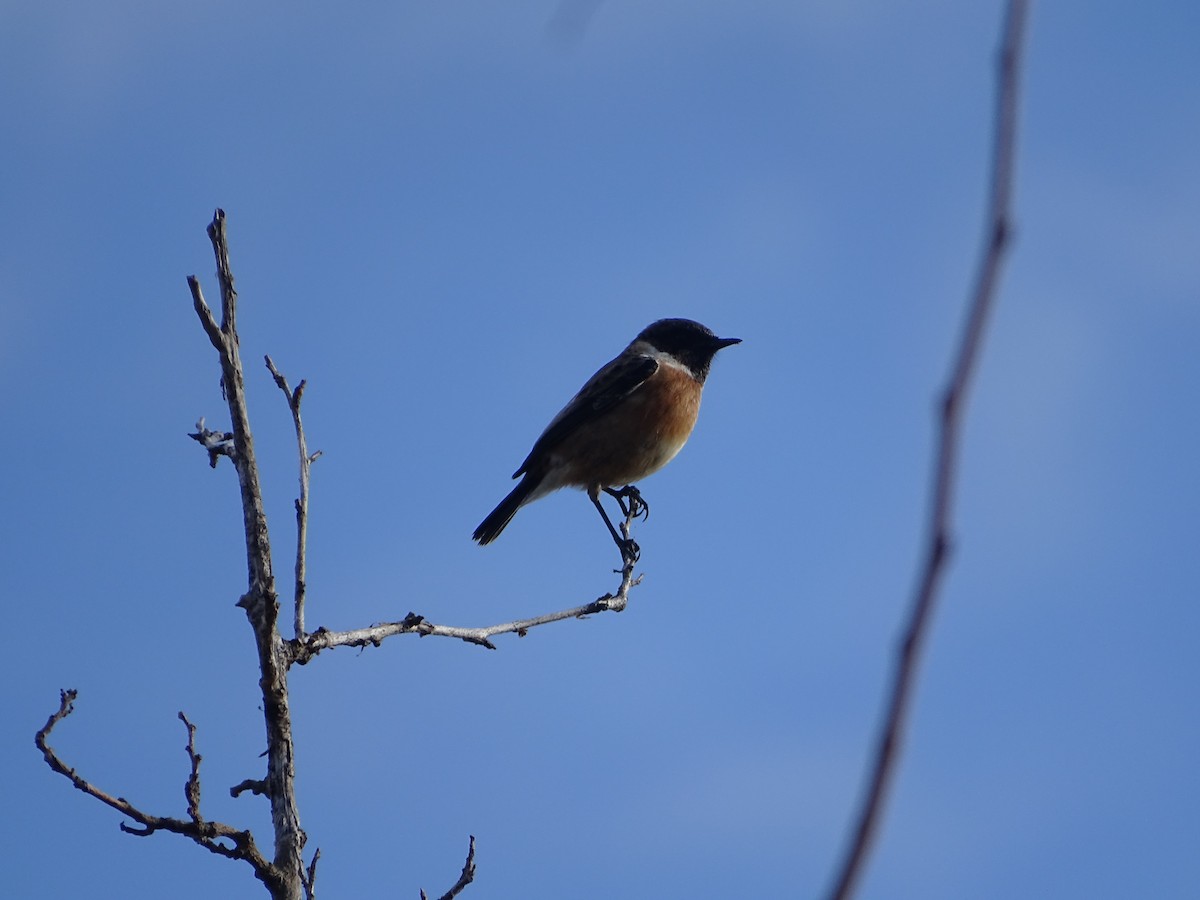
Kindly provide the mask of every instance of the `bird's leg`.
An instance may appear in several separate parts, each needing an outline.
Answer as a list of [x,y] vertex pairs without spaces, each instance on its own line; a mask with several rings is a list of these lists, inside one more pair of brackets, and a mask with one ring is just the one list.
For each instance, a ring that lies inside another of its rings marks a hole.
[[[631,484],[619,489],[604,487],[604,491],[617,500],[623,514],[630,520],[636,519],[640,516],[644,519],[648,519],[649,508],[648,504],[643,498],[638,488]],[[628,505],[625,503],[628,498]]]
[[[590,488],[587,493],[602,517],[609,531],[621,554],[624,565],[630,566],[637,561],[640,555],[640,546],[631,538],[622,536],[614,526],[603,507],[599,498],[599,486]],[[617,496],[614,492],[606,488],[605,491]],[[621,509],[625,511],[624,502]]]

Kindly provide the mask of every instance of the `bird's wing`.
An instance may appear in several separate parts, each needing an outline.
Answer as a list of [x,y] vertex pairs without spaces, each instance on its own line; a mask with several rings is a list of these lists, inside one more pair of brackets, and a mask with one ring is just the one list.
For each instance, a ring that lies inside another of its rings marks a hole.
[[526,472],[534,460],[560,443],[584,423],[592,420],[637,391],[647,379],[657,371],[659,363],[650,356],[620,356],[604,366],[586,383],[569,403],[556,415],[536,442],[526,459],[514,474],[513,479]]

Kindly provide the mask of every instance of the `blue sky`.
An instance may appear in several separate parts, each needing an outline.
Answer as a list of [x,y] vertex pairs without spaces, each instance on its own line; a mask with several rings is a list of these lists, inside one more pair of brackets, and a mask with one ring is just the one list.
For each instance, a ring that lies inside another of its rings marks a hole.
[[[101,5],[0,3],[0,171],[0,406],[7,429],[0,577],[8,628],[0,780],[7,801],[6,882],[16,897],[262,896],[248,869],[166,835],[139,840],[42,764],[31,740],[66,686],[82,693],[54,744],[87,778],[157,814],[184,814],[183,709],[198,727],[206,816],[268,833],[264,804],[226,789],[259,771],[263,742],[250,631],[235,603],[246,582],[235,478],[185,437],[198,418],[225,425],[215,356],[193,314],[184,276],[195,273],[217,300],[205,227],[216,205],[228,211],[251,405],[282,589],[290,582],[295,456],[287,410],[259,360],[268,352],[293,382],[309,379],[305,415],[313,449],[309,624],[345,629],[418,612],[445,624],[485,624],[586,602],[614,586],[612,547],[583,496],[563,492],[524,510],[496,544],[480,549],[468,539],[545,423],[587,376],[652,319],[683,314],[745,341],[716,360],[696,434],[672,465],[642,485],[655,513],[639,530],[645,578],[624,614],[550,626],[492,652],[446,640],[398,638],[371,652],[334,651],[292,674],[302,824],[323,855],[317,888],[330,897],[445,890],[457,875],[470,832],[479,838],[475,898],[816,896],[827,884],[859,792],[924,525],[935,397],[944,379],[976,260],[985,192],[999,3],[578,3],[576,26],[552,27],[558,3],[163,4],[117,0]],[[1192,4],[1036,3],[1030,25],[1016,197],[1017,240],[967,416],[952,559],[891,804],[861,897],[1185,897],[1198,885],[1200,558],[1196,547],[1200,291],[1200,11]]]

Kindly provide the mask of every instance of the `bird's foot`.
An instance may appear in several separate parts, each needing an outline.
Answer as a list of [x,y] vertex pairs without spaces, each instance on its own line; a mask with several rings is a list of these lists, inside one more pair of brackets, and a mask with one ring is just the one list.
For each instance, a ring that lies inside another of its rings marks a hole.
[[631,484],[620,489],[604,488],[605,492],[616,499],[623,514],[630,521],[640,518],[648,519],[649,509],[648,503],[644,500],[638,488]]

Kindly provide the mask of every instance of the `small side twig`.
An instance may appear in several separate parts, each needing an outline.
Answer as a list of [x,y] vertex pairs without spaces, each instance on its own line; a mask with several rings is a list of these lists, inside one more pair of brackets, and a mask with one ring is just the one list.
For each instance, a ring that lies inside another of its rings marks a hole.
[[1010,204],[1015,154],[1019,65],[1027,8],[1027,0],[1010,0],[1000,50],[991,181],[983,254],[963,334],[940,410],[940,429],[925,554],[918,584],[899,652],[869,779],[851,839],[829,897],[842,900],[851,896],[879,822],[884,799],[891,780],[913,688],[920,651],[925,638],[950,549],[952,502],[961,426],[968,391],[991,307],[994,303],[1001,268],[1010,240]]
[[264,360],[275,382],[286,398],[292,415],[299,453],[300,483],[299,495],[295,502],[297,529],[294,600],[294,633],[297,640],[303,639],[305,631],[306,567],[306,552],[308,517],[308,505],[311,464],[322,455],[322,450],[309,454],[301,416],[301,401],[307,384],[306,380],[301,380],[293,391],[286,379],[278,370],[268,354]]
[[[470,834],[468,853],[458,881],[445,893],[438,900],[452,900],[462,892],[473,880],[476,872],[475,857],[475,837]],[[420,892],[420,900],[429,900],[423,888]]]

